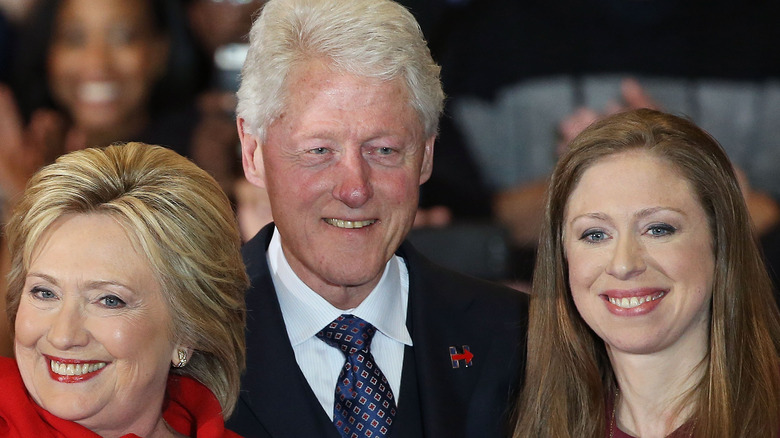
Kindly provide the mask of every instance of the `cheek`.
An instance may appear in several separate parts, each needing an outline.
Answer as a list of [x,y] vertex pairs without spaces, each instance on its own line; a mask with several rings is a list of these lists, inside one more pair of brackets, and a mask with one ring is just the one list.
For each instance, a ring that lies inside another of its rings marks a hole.
[[596,254],[584,254],[580,251],[566,250],[569,280],[572,291],[575,295],[583,289],[588,287],[598,276],[600,272],[600,265]]
[[129,356],[134,351],[138,351],[139,347],[144,347],[139,341],[147,334],[131,330],[128,324],[98,324],[96,331],[100,342],[112,356],[120,358]]
[[113,357],[120,358],[138,357],[145,350],[155,350],[171,344],[168,334],[168,327],[157,317],[146,316],[142,319],[120,318],[113,321],[103,320],[94,321],[90,330],[99,342]]
[[111,59],[114,65],[115,70],[120,74],[134,78],[141,82],[151,82],[153,70],[149,57],[151,56],[144,50],[133,48],[117,49]]
[[315,198],[324,192],[329,192],[334,182],[334,177],[326,170],[309,169],[305,167],[287,163],[282,159],[276,156],[267,156],[264,161],[260,154],[255,154],[255,166],[263,166],[267,191],[271,194],[277,194],[270,199],[282,198],[284,204],[304,203]]
[[300,178],[292,178],[290,174],[279,173],[277,174],[267,174],[266,185],[271,210],[276,220],[281,217],[286,217],[288,221],[303,221],[307,219],[306,214],[317,210],[316,206],[323,198],[328,200],[330,191],[324,185],[320,179],[308,178],[300,173],[295,174]]
[[571,254],[567,260],[568,264],[568,277],[570,294],[578,313],[586,322],[589,326],[593,327],[595,322],[592,316],[597,314],[600,301],[596,300],[597,296],[594,292],[594,287],[599,277],[599,264],[593,260],[595,258],[584,254]]
[[419,176],[411,172],[378,172],[376,176],[373,180],[375,195],[380,194],[382,201],[395,206],[401,206],[408,205],[416,210],[418,202],[419,188]]
[[688,283],[703,290],[711,289],[714,274],[715,264],[711,246],[708,244],[685,243],[674,247],[670,247],[668,251],[656,254],[655,259],[659,264],[663,263],[663,270],[672,278],[678,281]]
[[74,65],[73,59],[78,57],[73,57],[73,52],[66,50],[55,48],[52,49],[47,61],[50,74],[55,76],[60,73],[66,70]]
[[23,347],[27,348],[34,347],[37,342],[45,333],[46,322],[41,315],[37,315],[35,311],[29,305],[21,302],[16,317],[14,342],[19,347]]
[[72,78],[77,74],[79,65],[78,56],[74,55],[73,52],[69,51],[54,49],[48,59],[48,80],[55,93],[61,94],[67,90],[67,81]]

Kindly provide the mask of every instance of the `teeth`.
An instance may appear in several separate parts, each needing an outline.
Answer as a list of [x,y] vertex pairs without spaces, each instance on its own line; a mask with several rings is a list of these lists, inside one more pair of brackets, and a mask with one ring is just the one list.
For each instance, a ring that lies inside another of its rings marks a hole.
[[102,103],[111,101],[117,98],[119,91],[119,87],[113,82],[89,82],[83,84],[79,90],[79,98],[87,102],[96,103]]
[[610,297],[609,301],[616,306],[628,309],[637,307],[647,302],[655,301],[665,295],[665,292],[661,292],[655,295],[639,297],[630,297],[616,298]]
[[339,228],[356,229],[364,227],[372,224],[376,222],[376,220],[355,221],[351,221],[336,219],[325,219],[326,222],[331,225]]
[[107,364],[103,362],[86,364],[88,363],[80,364],[66,364],[55,361],[51,361],[50,364],[51,369],[54,373],[65,376],[78,376],[94,372],[106,366]]

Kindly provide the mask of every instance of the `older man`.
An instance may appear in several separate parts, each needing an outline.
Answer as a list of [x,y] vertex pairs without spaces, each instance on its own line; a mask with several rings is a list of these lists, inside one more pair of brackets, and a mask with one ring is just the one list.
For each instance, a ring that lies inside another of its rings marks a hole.
[[246,179],[268,190],[274,221],[244,246],[244,259],[253,284],[248,293],[248,364],[239,405],[228,426],[249,437],[500,437],[523,366],[526,302],[519,292],[453,273],[428,262],[403,240],[411,228],[417,207],[419,186],[431,176],[434,145],[443,98],[438,71],[414,18],[405,8],[389,0],[270,0],[253,27],[239,95],[238,120]]

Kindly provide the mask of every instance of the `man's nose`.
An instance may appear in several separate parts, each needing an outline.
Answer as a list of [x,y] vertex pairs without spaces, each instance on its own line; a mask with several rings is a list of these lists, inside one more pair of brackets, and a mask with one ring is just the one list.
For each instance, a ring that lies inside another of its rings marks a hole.
[[344,155],[335,170],[335,175],[337,182],[333,190],[333,196],[351,208],[358,208],[364,205],[373,195],[373,190],[371,180],[372,169],[360,152],[355,152]]

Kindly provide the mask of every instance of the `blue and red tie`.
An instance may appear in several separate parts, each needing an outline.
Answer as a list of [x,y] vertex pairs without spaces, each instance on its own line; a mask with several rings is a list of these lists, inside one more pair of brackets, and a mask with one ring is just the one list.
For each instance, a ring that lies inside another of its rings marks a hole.
[[346,357],[346,362],[339,375],[335,391],[334,415],[333,422],[343,438],[386,437],[390,431],[396,411],[395,399],[387,380],[375,362],[369,348],[376,329],[369,323],[353,315],[346,314],[340,316],[321,331],[316,336],[328,344],[341,350]]

